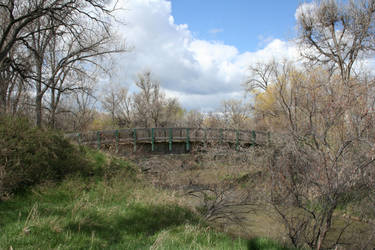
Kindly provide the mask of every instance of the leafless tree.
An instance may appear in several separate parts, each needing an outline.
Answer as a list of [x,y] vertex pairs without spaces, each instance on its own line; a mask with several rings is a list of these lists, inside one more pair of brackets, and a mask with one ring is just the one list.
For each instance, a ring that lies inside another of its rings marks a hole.
[[[123,46],[108,46],[112,39],[112,33],[110,29],[112,9],[107,8],[107,2],[103,0],[77,0],[59,1],[53,0],[49,1],[39,0],[21,1],[9,0],[0,4],[0,10],[2,21],[0,28],[0,72],[7,72],[11,69],[21,77],[35,86],[35,104],[36,124],[41,127],[42,121],[43,99],[48,90],[50,91],[49,99],[50,123],[53,128],[55,121],[55,112],[62,94],[76,89],[74,77],[85,75],[89,77],[88,69],[97,66],[102,67],[93,59],[107,54],[125,51]],[[22,53],[33,57],[33,63],[25,66],[19,58]],[[16,56],[11,57],[11,51],[17,51]],[[8,65],[18,65],[11,68]],[[6,89],[3,85],[1,89]]]
[[297,22],[302,54],[314,64],[319,63],[330,66],[329,67],[333,73],[337,69],[345,85],[349,82],[353,69],[354,63],[363,56],[374,51],[375,33],[375,28],[374,24],[375,18],[375,1],[371,0],[351,0],[344,3],[334,0],[312,1],[309,8],[300,8]]
[[128,93],[128,89],[124,87],[112,87],[103,98],[102,103],[103,109],[111,114],[112,123],[120,127],[128,127],[132,126],[133,121],[132,98]]
[[[3,67],[4,70],[0,71],[0,113],[9,113],[13,114],[17,113],[20,109],[20,104],[24,99],[23,97],[27,94],[26,90],[29,86],[27,81],[23,77],[29,71],[29,66],[28,66],[30,58],[25,56],[23,60],[23,65],[16,63],[16,59],[7,60]],[[14,53],[9,53],[9,57],[15,56]]]
[[[290,65],[277,73],[278,79],[273,85],[276,104],[279,110],[278,117],[270,117],[270,119],[277,119],[284,129],[282,134],[273,136],[273,146],[269,163],[269,168],[272,178],[272,187],[271,202],[287,229],[289,238],[294,245],[300,247],[306,244],[315,249],[321,249],[331,228],[335,210],[348,192],[362,192],[364,187],[372,182],[368,177],[373,175],[373,171],[375,155],[373,149],[374,138],[370,135],[374,129],[374,88],[373,84],[363,82],[352,78],[347,86],[342,84],[341,75],[332,75],[323,69],[306,70],[302,71]],[[338,244],[341,240],[342,232],[333,244]]]
[[185,119],[184,126],[192,128],[199,128],[203,127],[204,118],[204,114],[196,110],[191,110],[185,114]]
[[68,95],[64,95],[60,101],[61,104],[57,110],[56,115],[58,118],[55,125],[57,128],[69,131],[79,131],[77,132],[87,131],[90,125],[93,121],[97,112],[96,109],[96,104],[97,100],[94,96],[94,90],[92,82],[81,82],[80,84],[85,91],[78,91],[72,92]]
[[254,65],[256,66],[251,66],[249,67],[250,75],[248,79],[244,82],[245,91],[250,93],[251,92],[258,89],[265,91],[266,91],[268,87],[274,80],[274,68],[276,67],[276,63],[277,62],[273,61],[271,62],[263,63],[259,62]]
[[160,85],[158,81],[152,78],[150,70],[138,75],[138,79],[136,82],[136,86],[140,89],[139,93],[134,94],[133,103],[135,117],[136,123],[147,128],[152,126],[156,127],[165,126],[169,124],[176,118],[176,114],[182,110],[177,100],[178,99],[168,98],[166,97],[164,92],[160,89]]
[[[56,0],[30,0],[26,1],[16,0],[2,0],[0,3],[0,15],[1,19],[0,32],[0,69],[3,69],[3,65],[9,57],[9,53],[14,47],[28,39],[32,35],[41,31],[39,30],[30,31],[29,27],[42,18],[47,18],[53,21],[50,26],[44,27],[43,30],[54,29],[56,24],[67,24],[67,28],[74,31],[75,27],[73,26],[68,27],[70,23],[66,23],[68,20],[66,13],[73,13],[76,15],[83,15],[95,21],[100,21],[103,25],[106,22],[100,17],[104,14],[110,14],[112,10],[106,7],[107,2],[102,0],[68,0],[64,1]],[[70,17],[75,16],[70,14]]]
[[228,128],[237,129],[244,129],[249,127],[249,121],[251,109],[250,105],[243,100],[230,99],[232,100],[227,100],[223,101],[222,105],[223,113],[223,118],[226,124],[227,129]]
[[[79,36],[75,36],[53,37],[50,43],[50,49],[48,52],[48,65],[49,70],[47,85],[50,91],[50,126],[54,128],[55,118],[55,111],[58,106],[61,95],[77,91],[88,91],[84,87],[77,83],[81,81],[84,77],[89,81],[96,81],[95,75],[106,73],[107,69],[99,63],[104,57],[114,53],[125,52],[125,47],[114,45],[112,37],[104,31],[100,32],[100,27],[97,27],[94,35],[83,31]],[[63,43],[56,41],[63,38],[66,41]],[[95,26],[90,29],[94,30]],[[89,27],[88,23],[85,27]]]
[[162,114],[162,119],[160,123],[159,123],[161,127],[173,127],[178,125],[181,120],[183,120],[184,111],[183,110],[177,98],[166,98],[165,101]]

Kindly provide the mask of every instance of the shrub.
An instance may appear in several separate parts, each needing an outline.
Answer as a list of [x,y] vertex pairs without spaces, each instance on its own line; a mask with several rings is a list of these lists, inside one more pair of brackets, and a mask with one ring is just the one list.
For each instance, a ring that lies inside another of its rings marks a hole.
[[14,118],[4,116],[0,116],[0,197],[12,193],[24,190],[28,187],[49,180],[59,180],[67,175],[75,173],[90,174],[90,167],[87,160],[85,160],[84,153],[64,138],[62,134],[55,131],[36,129],[26,118]]

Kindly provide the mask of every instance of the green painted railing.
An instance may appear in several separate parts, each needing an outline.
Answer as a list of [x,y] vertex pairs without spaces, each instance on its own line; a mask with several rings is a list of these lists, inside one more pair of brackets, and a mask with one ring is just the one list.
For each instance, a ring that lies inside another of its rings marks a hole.
[[187,152],[191,150],[191,143],[200,143],[205,146],[215,144],[229,144],[234,146],[236,150],[240,150],[241,147],[246,146],[251,146],[263,144],[269,144],[271,140],[270,133],[252,130],[241,130],[217,128],[176,128],[141,128],[125,129],[109,130],[90,132],[83,132],[70,134],[66,134],[65,136],[74,140],[81,144],[90,144],[94,145],[99,149],[106,145],[112,145],[117,153],[121,144],[133,144],[133,151],[137,152],[137,144],[143,144],[147,143],[151,144],[151,151],[156,151],[157,144],[162,143],[166,143],[168,146],[168,151],[172,151],[173,143],[185,143],[185,149]]

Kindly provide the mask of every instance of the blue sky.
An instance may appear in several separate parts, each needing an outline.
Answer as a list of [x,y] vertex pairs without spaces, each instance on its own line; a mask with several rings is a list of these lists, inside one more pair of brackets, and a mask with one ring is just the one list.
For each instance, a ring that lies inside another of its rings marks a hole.
[[263,47],[272,39],[277,38],[287,40],[295,37],[295,19],[294,14],[301,1],[295,0],[261,0],[257,1],[247,0],[172,0],[172,12],[176,23],[181,23],[188,24],[189,28],[198,38],[208,40],[220,40],[227,44],[236,46],[240,52],[253,51]]
[[293,40],[295,36],[295,14],[299,7],[299,0],[264,0],[260,1],[242,0],[119,0],[119,6],[124,10],[118,12],[116,17],[127,25],[118,25],[118,34],[122,36],[131,50],[117,57],[113,70],[114,77],[111,81],[114,85],[127,86],[131,91],[136,91],[134,84],[137,74],[146,70],[150,70],[155,78],[159,80],[161,86],[167,96],[177,98],[186,110],[214,111],[220,109],[223,100],[244,98],[244,84],[249,75],[248,67],[259,62],[267,62],[271,60],[296,60],[299,56],[298,47]]

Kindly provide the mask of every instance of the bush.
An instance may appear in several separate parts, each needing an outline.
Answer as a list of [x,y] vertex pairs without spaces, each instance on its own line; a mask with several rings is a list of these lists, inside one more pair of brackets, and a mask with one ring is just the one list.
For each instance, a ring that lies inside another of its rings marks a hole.
[[55,131],[36,129],[26,118],[14,118],[1,116],[0,119],[0,197],[12,193],[21,191],[32,185],[51,180],[60,180],[64,177],[73,173],[90,174],[90,164],[85,160],[84,153],[65,139],[62,134]]

